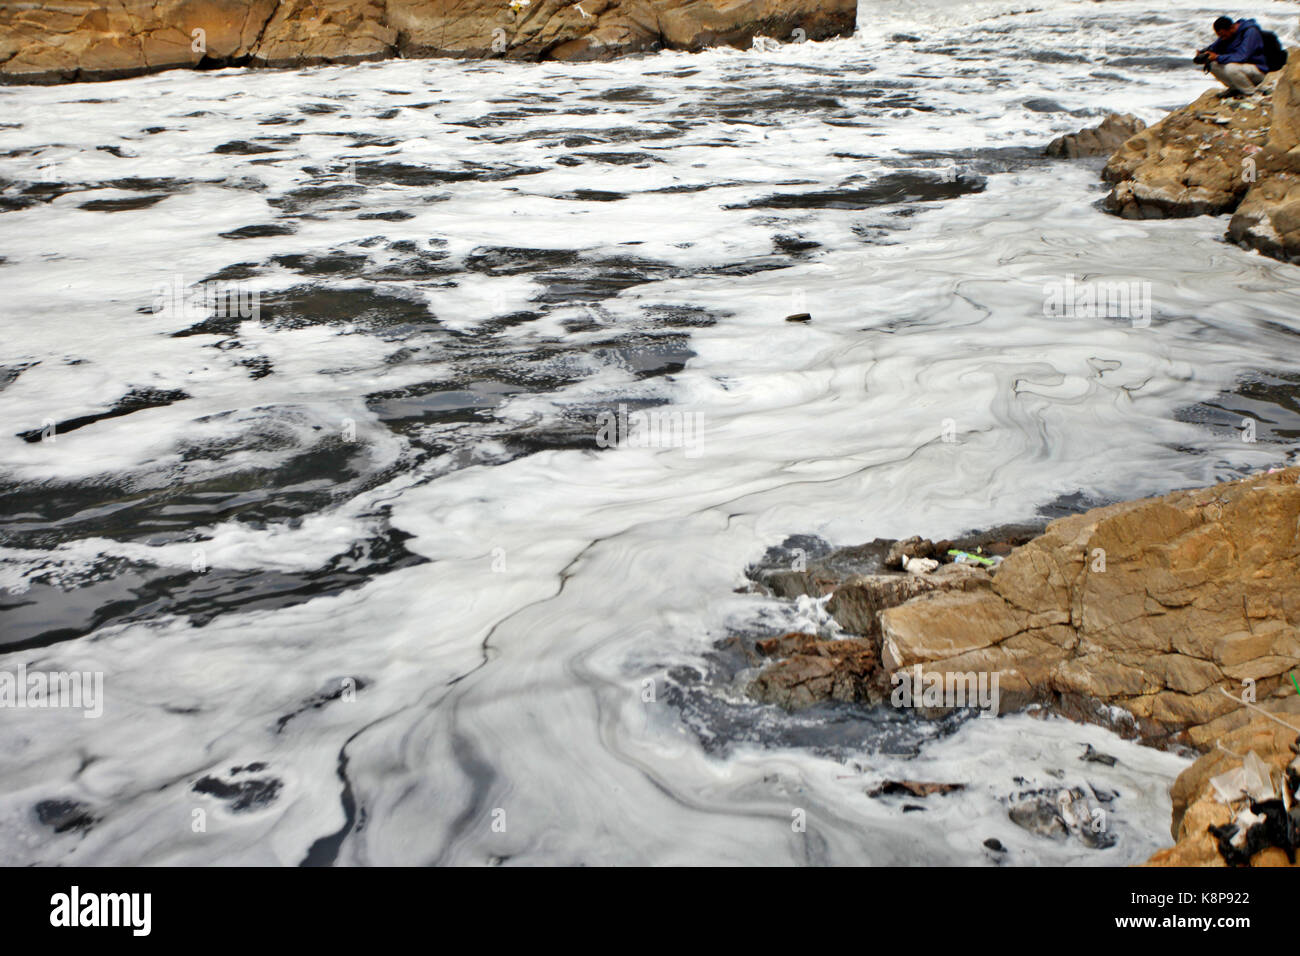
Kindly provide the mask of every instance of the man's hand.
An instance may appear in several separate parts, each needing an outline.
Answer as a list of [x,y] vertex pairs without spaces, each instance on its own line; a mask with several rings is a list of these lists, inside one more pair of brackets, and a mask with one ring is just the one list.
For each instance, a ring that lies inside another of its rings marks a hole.
[[1207,52],[1207,59],[1211,62],[1217,61],[1219,54],[1215,52]]

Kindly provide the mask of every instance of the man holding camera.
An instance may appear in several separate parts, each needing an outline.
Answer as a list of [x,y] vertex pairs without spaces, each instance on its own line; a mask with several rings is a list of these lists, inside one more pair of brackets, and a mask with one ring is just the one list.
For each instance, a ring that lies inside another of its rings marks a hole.
[[1213,28],[1218,38],[1214,43],[1197,53],[1194,62],[1202,65],[1227,87],[1221,96],[1246,96],[1254,94],[1269,70],[1262,32],[1254,19],[1233,20],[1223,15],[1214,21]]

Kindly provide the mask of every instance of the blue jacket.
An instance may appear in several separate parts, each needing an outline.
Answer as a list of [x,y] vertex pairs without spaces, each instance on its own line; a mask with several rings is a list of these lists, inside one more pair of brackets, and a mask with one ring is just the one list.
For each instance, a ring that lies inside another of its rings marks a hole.
[[1231,37],[1218,39],[1206,49],[1218,54],[1217,62],[1222,64],[1241,63],[1251,63],[1263,72],[1268,72],[1261,31],[1254,19],[1243,19],[1236,22],[1237,30]]

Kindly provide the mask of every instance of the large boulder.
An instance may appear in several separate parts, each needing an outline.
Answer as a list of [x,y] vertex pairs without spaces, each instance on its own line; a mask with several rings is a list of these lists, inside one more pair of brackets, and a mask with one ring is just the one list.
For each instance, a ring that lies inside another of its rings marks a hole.
[[[1221,98],[1217,89],[1208,90],[1194,102],[1128,139],[1114,152],[1103,171],[1103,179],[1114,184],[1104,203],[1108,210],[1126,218],[1160,218],[1233,213],[1226,234],[1231,241],[1282,261],[1300,263],[1300,51],[1292,51],[1286,68],[1268,76],[1258,96],[1247,98]],[[1048,147],[1066,151],[1066,137]]]
[[1209,90],[1188,106],[1174,112],[1126,141],[1111,157],[1103,171],[1103,178],[1114,185],[1105,202],[1107,209],[1125,218],[1171,218],[1231,212],[1240,202],[1253,181],[1255,158],[1267,142],[1274,79],[1270,74],[1260,95],[1250,98],[1221,98],[1216,90]]
[[1300,264],[1300,52],[1291,57],[1278,79],[1273,99],[1272,121],[1267,145],[1257,164],[1257,181],[1252,185],[1229,223],[1228,234],[1233,241],[1274,258]]
[[920,665],[925,673],[998,672],[1004,710],[1030,700],[1046,701],[1070,716],[1107,723],[1151,743],[1207,747],[1221,735],[1243,725],[1249,716],[1239,698],[1252,694],[1266,710],[1292,706],[1297,696],[1286,675],[1300,665],[1300,484],[1300,469],[1292,468],[1211,487],[1108,506],[1053,522],[1042,535],[1012,553],[993,576],[991,587],[930,592],[880,613],[882,667],[892,672]]
[[357,62],[393,56],[398,34],[388,21],[384,0],[284,0],[277,4],[252,47],[248,61],[251,65],[286,67]]
[[477,56],[522,59],[595,59],[665,47],[692,51],[719,44],[747,46],[759,35],[782,40],[815,40],[853,32],[857,0],[515,0],[208,0],[117,0],[113,5],[85,0],[37,0],[20,4],[0,4],[0,82],[36,83],[110,79],[178,67],[241,65],[281,67],[353,62],[396,56]]
[[110,79],[169,68],[198,66],[206,57],[209,62],[240,61],[250,56],[277,4],[275,0],[125,0],[112,4],[78,0],[0,5],[0,79],[9,82],[53,83],[75,79],[90,80]]

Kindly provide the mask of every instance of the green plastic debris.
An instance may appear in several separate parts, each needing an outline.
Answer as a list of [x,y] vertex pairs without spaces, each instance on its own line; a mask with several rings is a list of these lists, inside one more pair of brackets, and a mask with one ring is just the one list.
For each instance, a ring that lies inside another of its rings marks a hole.
[[947,554],[953,557],[955,562],[977,563],[989,567],[996,567],[1000,561],[979,555],[972,554],[965,551],[950,549]]

